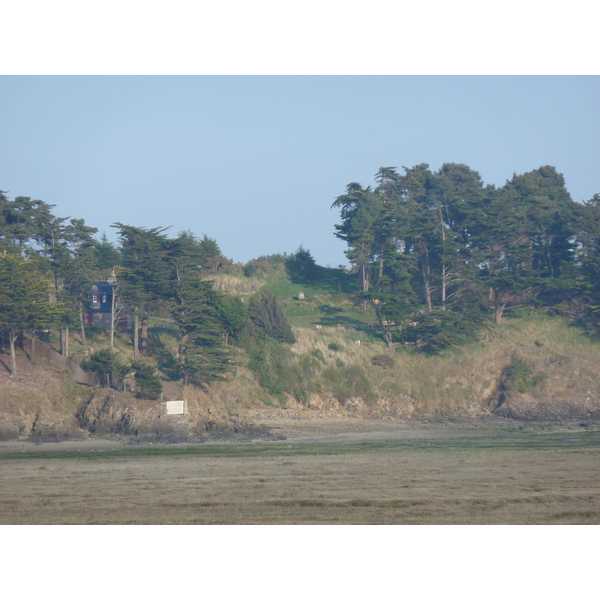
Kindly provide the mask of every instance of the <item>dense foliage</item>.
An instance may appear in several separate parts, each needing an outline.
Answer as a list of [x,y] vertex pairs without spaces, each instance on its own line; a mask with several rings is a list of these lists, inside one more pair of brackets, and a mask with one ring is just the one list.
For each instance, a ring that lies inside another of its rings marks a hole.
[[345,193],[335,200],[333,207],[340,210],[341,223],[335,226],[335,235],[348,243],[347,256],[359,278],[360,297],[373,306],[387,342],[411,340],[415,345],[433,349],[457,343],[461,337],[471,337],[486,321],[485,314],[490,311],[496,324],[501,325],[505,310],[518,305],[555,307],[558,312],[567,312],[586,323],[598,326],[599,218],[599,196],[582,205],[573,202],[565,186],[564,177],[549,165],[522,175],[516,175],[501,188],[483,184],[478,173],[461,164],[446,164],[433,173],[425,163],[400,172],[393,168],[381,168],[376,176],[377,185],[373,188],[350,182]]

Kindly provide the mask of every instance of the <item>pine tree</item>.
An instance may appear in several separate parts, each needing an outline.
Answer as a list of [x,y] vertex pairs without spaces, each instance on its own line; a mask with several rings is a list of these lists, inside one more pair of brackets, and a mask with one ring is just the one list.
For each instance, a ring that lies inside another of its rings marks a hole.
[[172,312],[179,329],[179,367],[181,378],[185,384],[191,383],[202,385],[218,380],[224,380],[233,368],[230,349],[226,346],[218,311],[215,305],[215,294],[211,282],[201,279],[197,273],[185,272],[175,286],[176,305]]
[[38,265],[35,261],[26,259],[19,255],[2,252],[0,256],[0,330],[7,334],[9,342],[11,358],[11,376],[17,376],[15,344],[20,334],[27,329],[31,330],[47,328],[55,316],[60,313],[61,307],[58,303],[50,300],[51,287],[48,281],[40,275]]
[[[118,229],[118,234],[121,239],[122,268],[119,273],[120,290],[126,302],[135,307],[135,315],[141,314],[141,336],[139,352],[143,355],[147,354],[149,316],[151,308],[164,299],[171,295],[172,276],[173,266],[171,259],[171,250],[165,234],[165,228],[146,229],[117,223],[113,226]],[[135,359],[138,358],[138,348],[134,348]]]

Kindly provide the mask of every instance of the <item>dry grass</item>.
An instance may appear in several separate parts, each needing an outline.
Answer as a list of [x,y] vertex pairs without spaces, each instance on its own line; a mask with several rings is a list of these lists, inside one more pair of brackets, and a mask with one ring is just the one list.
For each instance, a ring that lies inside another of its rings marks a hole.
[[229,274],[221,273],[215,273],[206,278],[213,282],[215,289],[235,296],[252,294],[260,289],[264,284],[264,280],[256,277],[237,277]]
[[[323,367],[338,364],[359,366],[364,369],[378,400],[376,404],[384,413],[399,416],[414,414],[430,417],[463,416],[480,414],[497,405],[499,388],[504,369],[515,359],[521,358],[534,368],[535,372],[544,374],[545,384],[531,391],[526,400],[530,402],[579,403],[581,416],[585,413],[585,405],[592,413],[598,403],[598,387],[600,377],[597,373],[597,365],[600,360],[600,346],[591,342],[581,331],[559,320],[540,317],[533,319],[506,320],[506,326],[492,329],[484,340],[455,349],[450,349],[437,356],[429,356],[405,350],[397,346],[391,350],[365,333],[340,327],[324,327],[319,329],[293,328],[297,341],[291,349],[297,357],[318,355],[322,359]],[[380,354],[394,360],[395,367],[386,369],[372,364],[372,358]],[[334,343],[335,351],[329,347]]]
[[2,459],[0,465],[3,486],[0,491],[0,522],[4,524],[600,524],[600,447],[508,448],[491,441],[471,447],[421,443],[411,448],[410,444],[350,447],[343,444],[315,447],[283,443],[263,445],[264,456],[256,443],[237,453],[235,446],[203,454],[114,457],[98,454],[94,459],[54,458]]

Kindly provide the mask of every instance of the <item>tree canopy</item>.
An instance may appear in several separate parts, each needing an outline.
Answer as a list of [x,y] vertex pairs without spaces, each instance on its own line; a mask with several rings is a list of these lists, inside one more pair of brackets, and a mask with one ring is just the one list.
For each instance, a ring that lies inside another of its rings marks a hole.
[[[478,173],[465,164],[445,163],[436,172],[425,162],[411,167],[380,167],[371,186],[352,181],[331,205],[340,213],[332,234],[346,243],[357,304],[371,309],[384,341],[390,346],[398,343],[431,353],[476,337],[482,328],[502,325],[506,312],[522,306],[531,311],[543,306],[600,332],[600,193],[581,205],[571,199],[563,176],[549,164],[513,177],[500,187],[485,184]],[[170,237],[168,227],[147,228],[115,222],[117,244],[80,219],[56,216],[53,205],[23,195],[12,199],[0,190],[0,327],[11,348],[11,369],[16,375],[15,344],[24,331],[54,328],[69,342],[69,328],[78,322],[85,343],[84,309],[93,282],[116,274],[119,298],[135,320],[133,331],[134,361],[125,365],[134,372],[139,392],[155,398],[161,391],[149,362],[139,361],[139,353],[156,360],[164,375],[201,386],[228,376],[234,368],[232,344],[259,348],[263,360],[268,354],[283,369],[285,351],[279,356],[273,346],[294,343],[295,337],[280,298],[268,291],[243,298],[215,290],[214,279],[229,270],[256,277],[276,268],[285,269],[290,280],[301,285],[315,284],[325,271],[302,245],[293,254],[277,253],[237,266],[223,256],[216,240],[205,234],[198,238],[190,229]],[[177,328],[178,344],[177,356],[151,356],[149,337],[150,317],[158,315]],[[120,382],[119,360],[111,352],[98,358],[103,381]],[[142,334],[138,350],[138,328]]]

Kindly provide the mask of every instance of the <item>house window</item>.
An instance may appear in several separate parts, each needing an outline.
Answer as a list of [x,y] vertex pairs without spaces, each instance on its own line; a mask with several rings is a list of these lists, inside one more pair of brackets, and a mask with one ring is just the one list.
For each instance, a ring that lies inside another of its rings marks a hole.
[[108,294],[104,293],[102,295],[102,303],[106,303],[107,301],[107,295]]
[[92,294],[92,302],[97,304],[98,300],[97,294]]

